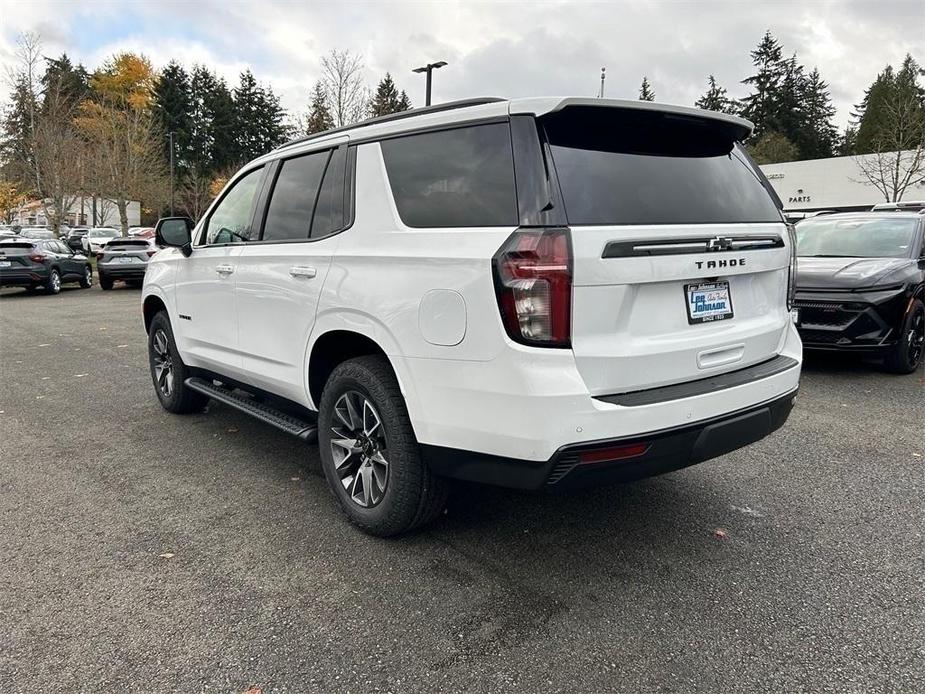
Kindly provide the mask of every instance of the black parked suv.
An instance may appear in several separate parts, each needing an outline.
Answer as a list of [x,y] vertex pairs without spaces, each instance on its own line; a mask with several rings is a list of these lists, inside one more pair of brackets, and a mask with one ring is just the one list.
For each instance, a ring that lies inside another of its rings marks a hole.
[[795,303],[799,330],[805,350],[843,350],[882,357],[888,369],[897,373],[912,373],[921,363],[925,346],[925,215],[903,212],[871,212],[828,215],[805,220],[796,225],[798,263]]
[[60,291],[61,285],[66,282],[78,282],[82,288],[89,288],[92,283],[92,268],[85,255],[73,252],[63,241],[55,239],[25,239],[0,242],[0,286],[21,286],[31,291],[43,287],[47,293],[56,294]]
[[69,231],[66,238],[66,245],[79,254],[83,251],[82,244],[82,238],[87,235],[89,229],[86,227],[72,227]]

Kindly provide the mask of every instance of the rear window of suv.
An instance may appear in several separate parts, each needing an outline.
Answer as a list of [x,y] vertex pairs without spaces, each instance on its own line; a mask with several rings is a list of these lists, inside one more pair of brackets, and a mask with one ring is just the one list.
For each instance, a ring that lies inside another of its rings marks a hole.
[[776,205],[747,158],[726,127],[716,122],[657,112],[588,107],[567,109],[542,119],[563,197],[568,223],[576,225],[698,224],[717,223],[780,222],[781,217]]
[[381,146],[391,188],[403,224],[412,227],[468,227],[517,226],[518,219],[510,128],[507,123],[494,123],[399,137],[382,141]]

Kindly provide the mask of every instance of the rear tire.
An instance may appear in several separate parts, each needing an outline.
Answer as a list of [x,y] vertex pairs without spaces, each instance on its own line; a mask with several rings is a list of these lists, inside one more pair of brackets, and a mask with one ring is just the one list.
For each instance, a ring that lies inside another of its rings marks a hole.
[[49,294],[59,294],[61,287],[61,279],[59,271],[56,269],[52,269],[45,284],[45,291]]
[[899,374],[910,374],[915,372],[922,360],[925,349],[925,305],[921,300],[915,299],[902,322],[900,336],[897,343],[885,359],[885,365],[888,371]]
[[113,287],[114,280],[108,277],[101,272],[98,274],[100,287],[104,290],[111,290]]
[[92,287],[92,270],[88,265],[85,270],[84,277],[80,280],[79,285],[82,288],[86,289]]
[[184,364],[177,350],[168,315],[165,311],[160,311],[152,318],[148,336],[149,366],[155,391],[163,408],[172,413],[181,414],[201,411],[208,402],[209,397],[188,388],[183,381],[190,376],[188,367]]
[[383,537],[404,533],[431,522],[444,510],[447,496],[447,482],[433,475],[423,460],[398,383],[387,359],[380,356],[365,356],[344,362],[334,369],[324,388],[319,408],[318,437],[323,471],[330,487],[342,510],[351,522],[370,534]]

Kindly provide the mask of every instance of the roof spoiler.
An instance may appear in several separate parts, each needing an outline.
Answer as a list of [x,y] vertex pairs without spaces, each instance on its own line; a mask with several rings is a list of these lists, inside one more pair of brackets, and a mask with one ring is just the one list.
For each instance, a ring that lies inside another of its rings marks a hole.
[[684,119],[717,123],[729,127],[732,138],[736,141],[742,141],[750,135],[755,127],[748,120],[729,114],[670,104],[635,100],[626,100],[585,97],[541,98],[516,100],[512,103],[511,114],[520,113],[540,116],[561,111],[571,107],[606,108],[625,110],[646,111]]

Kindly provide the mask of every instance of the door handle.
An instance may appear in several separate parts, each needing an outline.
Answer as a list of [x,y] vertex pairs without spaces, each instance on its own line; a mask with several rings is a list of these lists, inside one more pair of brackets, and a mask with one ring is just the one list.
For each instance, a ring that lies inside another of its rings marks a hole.
[[234,266],[226,264],[216,266],[215,270],[218,274],[222,275],[226,275],[234,273]]
[[293,277],[315,278],[316,274],[316,270],[314,267],[302,266],[294,266],[289,269],[289,274]]

